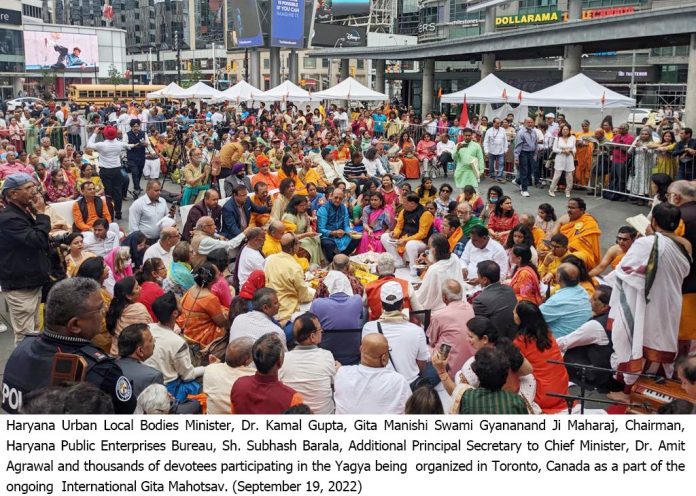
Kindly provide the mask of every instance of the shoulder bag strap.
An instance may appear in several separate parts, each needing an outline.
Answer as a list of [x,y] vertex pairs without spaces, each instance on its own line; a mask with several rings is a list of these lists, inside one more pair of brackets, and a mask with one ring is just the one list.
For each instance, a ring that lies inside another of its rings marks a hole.
[[[393,361],[391,356],[391,352],[388,352],[389,361],[394,369],[394,371],[398,373],[398,371]],[[378,320],[377,323],[377,328],[379,333],[383,335],[384,335],[381,324]]]

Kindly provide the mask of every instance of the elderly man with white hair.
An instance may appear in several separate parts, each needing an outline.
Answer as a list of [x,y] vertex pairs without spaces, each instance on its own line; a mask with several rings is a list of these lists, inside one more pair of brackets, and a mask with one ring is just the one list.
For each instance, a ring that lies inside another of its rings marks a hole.
[[379,254],[377,265],[378,280],[368,283],[365,287],[363,302],[368,310],[368,320],[377,320],[381,316],[383,309],[380,297],[380,289],[386,282],[395,281],[401,285],[404,295],[404,308],[414,310],[423,310],[416,297],[413,287],[408,281],[395,276],[396,265],[393,257],[387,253]]
[[214,219],[208,216],[202,216],[197,220],[191,241],[191,246],[193,250],[192,265],[196,267],[205,261],[207,255],[216,249],[220,248],[227,249],[230,253],[240,246],[246,238],[246,231],[244,231],[231,240],[219,239],[216,233],[216,225]]
[[432,315],[431,321],[426,333],[429,340],[429,346],[434,350],[439,350],[443,344],[450,346],[447,357],[448,373],[453,380],[456,373],[475,352],[468,340],[468,333],[467,322],[475,316],[473,308],[464,297],[464,287],[456,280],[447,278],[442,285],[442,300],[446,306]]

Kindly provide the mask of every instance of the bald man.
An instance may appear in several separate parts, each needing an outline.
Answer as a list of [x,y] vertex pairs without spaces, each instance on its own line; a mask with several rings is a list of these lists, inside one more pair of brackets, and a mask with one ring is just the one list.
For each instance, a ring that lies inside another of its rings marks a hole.
[[[679,333],[679,356],[691,355],[691,349],[696,347],[696,262],[692,259],[689,273],[682,283],[682,310]],[[683,225],[683,232],[677,230],[676,234],[684,237],[691,243],[692,247],[696,246],[696,182],[692,181],[679,180],[672,183],[668,188],[668,201],[679,208]]]
[[293,313],[299,310],[301,303],[308,303],[313,299],[314,291],[307,286],[304,277],[304,271],[296,259],[296,254],[299,247],[299,240],[293,233],[285,233],[280,237],[281,252],[272,255],[267,258],[264,269],[266,280],[266,286],[275,289],[281,306],[276,317],[286,332],[287,343],[293,340],[291,317]]
[[251,351],[255,340],[246,336],[233,339],[226,348],[225,363],[212,363],[206,367],[203,376],[203,392],[207,394],[207,408],[208,414],[230,414],[230,392],[234,383],[238,378],[252,375],[257,371],[251,366],[252,360]]
[[151,258],[161,258],[167,270],[168,270],[173,261],[172,252],[173,249],[180,239],[180,235],[176,227],[172,226],[170,227],[166,227],[161,230],[159,241],[155,243],[147,249],[144,255],[143,262],[144,262]]
[[285,224],[278,220],[274,220],[269,224],[262,250],[263,255],[267,257],[273,254],[281,252],[281,248],[280,241],[286,230]]
[[339,368],[336,374],[334,386],[334,397],[337,414],[403,414],[407,400],[411,395],[410,386],[405,378],[391,368],[386,368],[389,361],[389,345],[384,335],[377,333],[372,333],[364,336],[361,343],[360,351],[361,357],[359,365],[345,366]]
[[[330,266],[330,270],[334,270],[345,274],[349,281],[354,295],[363,296],[365,289],[363,285],[358,278],[353,275],[353,271],[350,264],[350,259],[346,254],[339,253],[334,258]],[[317,286],[315,298],[324,298],[330,296],[330,292],[322,279]]]
[[560,289],[545,302],[540,308],[546,322],[556,338],[567,335],[575,330],[592,317],[591,303],[587,292],[579,285],[580,279],[580,274],[577,267],[568,263],[563,263],[558,267],[556,279],[559,283]]

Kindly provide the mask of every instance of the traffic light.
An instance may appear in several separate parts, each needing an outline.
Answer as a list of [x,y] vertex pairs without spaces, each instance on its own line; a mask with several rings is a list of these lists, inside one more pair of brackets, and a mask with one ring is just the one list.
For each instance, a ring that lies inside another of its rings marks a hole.
[[236,61],[232,61],[232,72],[236,73],[237,71],[237,63]]
[[232,72],[232,66],[230,61],[227,61],[226,66],[226,73],[229,74]]
[[351,65],[350,70],[351,77],[355,78],[356,74],[356,67]]

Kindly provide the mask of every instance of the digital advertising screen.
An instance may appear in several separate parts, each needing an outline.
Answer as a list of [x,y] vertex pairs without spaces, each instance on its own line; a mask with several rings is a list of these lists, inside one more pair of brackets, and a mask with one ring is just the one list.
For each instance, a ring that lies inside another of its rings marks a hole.
[[259,47],[264,45],[263,36],[258,8],[256,0],[228,0],[228,21],[231,27],[228,31],[228,47],[233,48],[242,48]]
[[22,31],[18,30],[0,29],[0,55],[13,55],[11,56],[19,55],[19,56],[23,55],[22,36]]
[[315,23],[311,39],[311,43],[313,47],[358,47],[367,46],[367,30],[364,28],[329,24]]
[[304,24],[305,4],[304,0],[272,0],[271,5],[271,46],[293,48],[302,48],[304,43]]
[[24,31],[25,59],[26,71],[51,69],[55,71],[78,72],[88,68],[93,69],[99,65],[98,54],[98,43],[96,35],[38,31]]
[[329,6],[330,11],[333,16],[358,15],[367,15],[370,11],[370,0],[337,0],[329,1],[325,1]]

